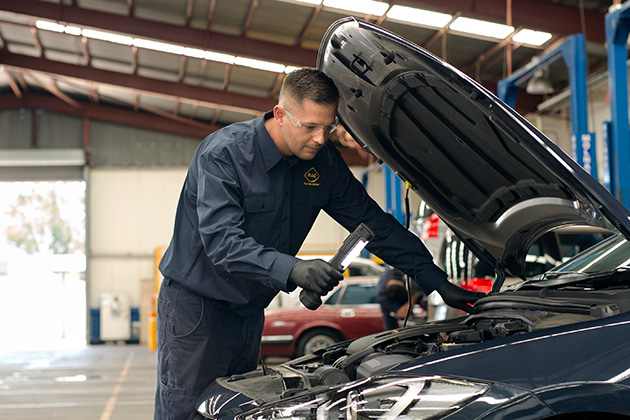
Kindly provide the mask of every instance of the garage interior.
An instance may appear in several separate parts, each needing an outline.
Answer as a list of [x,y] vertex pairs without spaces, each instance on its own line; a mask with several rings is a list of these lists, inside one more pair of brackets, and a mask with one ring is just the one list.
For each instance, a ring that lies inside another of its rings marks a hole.
[[[0,385],[0,418],[32,419],[48,416],[70,419],[93,417],[116,420],[152,418],[155,383],[155,297],[161,278],[156,266],[170,239],[179,192],[194,150],[205,136],[231,123],[257,118],[274,106],[283,76],[297,66],[315,66],[318,47],[328,26],[348,15],[373,22],[430,51],[502,98],[581,164],[628,207],[628,151],[627,54],[614,55],[607,33],[613,20],[623,46],[627,40],[626,2],[591,0],[403,0],[397,1],[261,0],[0,0],[0,208],[2,212],[0,239]],[[331,137],[358,178],[367,180],[367,191],[387,210],[401,218],[401,197],[391,198],[391,174],[357,144],[342,127]],[[301,253],[332,255],[347,233],[326,215],[321,215]],[[479,21],[496,24],[488,34],[465,25]],[[570,61],[572,40],[579,39],[582,56]],[[436,12],[424,21],[421,11]],[[610,68],[621,61],[623,70]]]

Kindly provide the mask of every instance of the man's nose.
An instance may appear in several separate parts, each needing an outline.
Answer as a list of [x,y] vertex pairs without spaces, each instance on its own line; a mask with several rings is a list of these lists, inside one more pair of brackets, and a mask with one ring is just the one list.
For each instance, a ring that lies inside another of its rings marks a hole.
[[322,130],[315,134],[313,138],[316,143],[320,145],[323,145],[326,141],[326,137],[324,133],[324,130]]

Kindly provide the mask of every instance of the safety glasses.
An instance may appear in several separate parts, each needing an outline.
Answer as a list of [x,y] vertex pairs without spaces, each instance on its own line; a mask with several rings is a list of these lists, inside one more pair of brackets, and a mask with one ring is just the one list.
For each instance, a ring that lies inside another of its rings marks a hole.
[[334,124],[325,125],[310,123],[303,123],[296,117],[284,107],[282,107],[288,116],[292,124],[306,134],[313,136],[318,135],[323,132],[325,136],[329,136],[331,134],[336,130],[338,123],[338,118],[336,115]]

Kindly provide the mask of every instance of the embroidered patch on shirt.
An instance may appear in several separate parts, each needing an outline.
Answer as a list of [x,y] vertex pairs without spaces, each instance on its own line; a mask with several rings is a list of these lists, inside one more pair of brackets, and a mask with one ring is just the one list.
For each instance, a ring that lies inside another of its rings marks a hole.
[[304,183],[304,185],[315,186],[319,186],[319,182],[318,184],[317,181],[320,177],[319,173],[316,171],[314,167],[313,167],[307,171],[304,175],[305,178],[307,182]]

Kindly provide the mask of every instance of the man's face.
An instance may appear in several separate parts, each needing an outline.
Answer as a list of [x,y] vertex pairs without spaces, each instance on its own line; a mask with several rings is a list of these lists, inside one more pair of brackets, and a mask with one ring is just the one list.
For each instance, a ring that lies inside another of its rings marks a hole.
[[278,147],[284,156],[295,156],[304,160],[310,160],[314,158],[336,126],[336,116],[337,104],[321,105],[306,99],[302,104],[291,101],[284,105],[277,105],[275,109],[276,116],[281,122],[281,138]]

